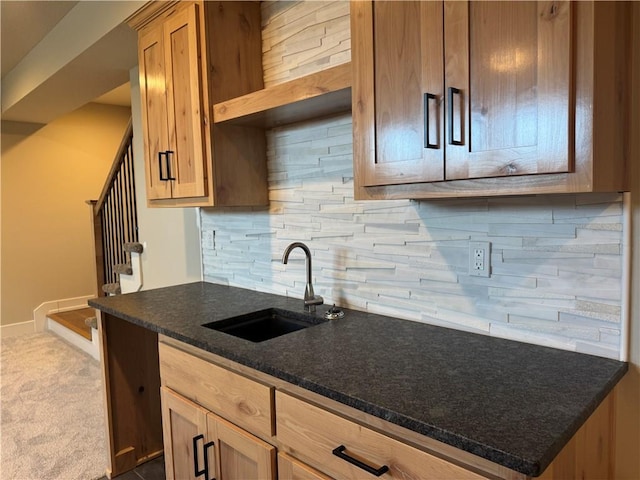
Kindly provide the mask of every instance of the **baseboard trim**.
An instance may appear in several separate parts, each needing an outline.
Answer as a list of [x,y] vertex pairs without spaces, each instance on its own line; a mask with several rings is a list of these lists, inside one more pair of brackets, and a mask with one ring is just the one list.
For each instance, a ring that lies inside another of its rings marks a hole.
[[64,299],[56,300],[45,302],[38,306],[34,311],[35,332],[44,331],[47,325],[47,315],[50,313],[57,313],[86,307],[88,299],[95,298],[94,294]]
[[35,322],[32,320],[24,322],[16,323],[5,325],[0,326],[0,337],[5,338],[27,334],[34,333],[36,332],[35,326]]

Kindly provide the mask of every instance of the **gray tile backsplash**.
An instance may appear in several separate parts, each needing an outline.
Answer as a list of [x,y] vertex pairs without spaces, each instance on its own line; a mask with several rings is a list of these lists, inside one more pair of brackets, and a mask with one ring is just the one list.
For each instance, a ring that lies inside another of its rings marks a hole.
[[[314,286],[325,302],[465,330],[618,359],[620,349],[623,223],[621,194],[591,194],[413,201],[354,201],[350,114],[276,129],[267,132],[270,207],[262,209],[205,209],[201,210],[202,231],[215,231],[215,245],[212,250],[203,244],[204,276],[209,281],[302,298],[305,284],[304,255],[293,252],[288,265],[281,264],[282,251],[292,241],[304,241],[313,253]],[[492,277],[488,278],[468,276],[469,241],[490,241]]]

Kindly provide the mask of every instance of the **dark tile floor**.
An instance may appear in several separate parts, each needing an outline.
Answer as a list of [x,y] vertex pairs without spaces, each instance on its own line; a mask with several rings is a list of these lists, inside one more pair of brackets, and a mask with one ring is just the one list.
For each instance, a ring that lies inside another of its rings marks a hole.
[[[113,478],[119,480],[165,480],[164,457],[159,457],[151,461],[143,464],[131,471]],[[106,476],[99,478],[99,480],[108,480]]]

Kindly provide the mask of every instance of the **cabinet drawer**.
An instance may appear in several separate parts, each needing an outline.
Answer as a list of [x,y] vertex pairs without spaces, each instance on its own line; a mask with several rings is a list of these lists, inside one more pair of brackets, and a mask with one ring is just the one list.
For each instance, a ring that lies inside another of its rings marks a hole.
[[284,453],[278,453],[278,476],[279,480],[332,480],[331,478],[290,456]]
[[273,405],[274,395],[274,388],[261,383],[165,344],[159,343],[160,373],[162,384],[263,439],[267,439],[274,435]]
[[[484,477],[367,428],[282,392],[278,391],[276,395],[276,428],[278,440],[288,447],[295,456],[336,478],[352,479],[377,478],[373,470],[388,468],[387,473],[380,473],[380,478],[391,479],[415,480],[431,478],[479,479]],[[360,466],[355,465],[333,453],[335,448],[344,447],[341,453],[364,464]],[[367,467],[372,471],[367,474]]]

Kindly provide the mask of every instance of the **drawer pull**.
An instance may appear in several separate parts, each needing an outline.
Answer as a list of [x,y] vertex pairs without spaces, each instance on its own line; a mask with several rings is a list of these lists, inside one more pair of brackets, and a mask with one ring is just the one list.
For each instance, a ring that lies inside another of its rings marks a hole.
[[374,475],[378,477],[389,471],[388,466],[384,465],[377,469],[365,463],[350,456],[345,453],[346,448],[344,445],[340,445],[332,451],[334,455],[364,470],[369,473]]

